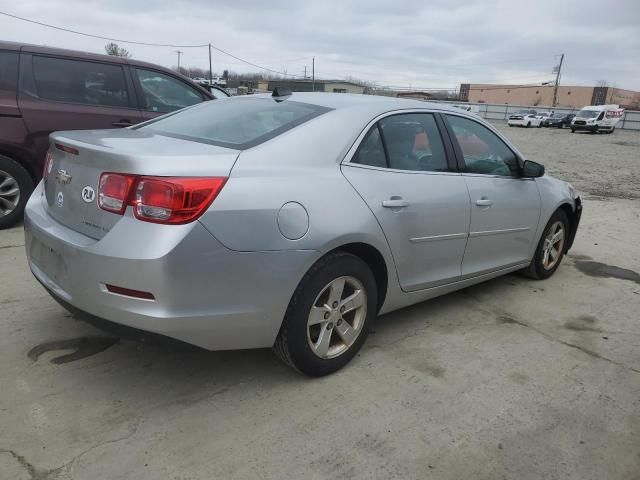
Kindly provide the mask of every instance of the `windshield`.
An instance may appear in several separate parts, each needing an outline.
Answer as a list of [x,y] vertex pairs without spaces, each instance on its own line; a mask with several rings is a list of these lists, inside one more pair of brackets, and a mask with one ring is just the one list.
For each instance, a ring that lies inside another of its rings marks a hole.
[[309,120],[330,110],[329,108],[287,100],[279,101],[269,98],[244,98],[212,102],[206,102],[134,128],[163,135],[217,145],[240,150],[250,148],[277,136]]
[[561,113],[555,113],[550,116],[553,118],[564,118],[565,114]]
[[582,118],[594,118],[598,116],[600,112],[596,111],[588,110],[582,110],[578,112],[577,117]]

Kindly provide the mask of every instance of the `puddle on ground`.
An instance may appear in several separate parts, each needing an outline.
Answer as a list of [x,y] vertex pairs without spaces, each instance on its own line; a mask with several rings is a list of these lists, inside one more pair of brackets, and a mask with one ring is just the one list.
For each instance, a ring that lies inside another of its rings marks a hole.
[[108,337],[92,336],[90,337],[83,337],[46,342],[36,346],[29,351],[27,355],[32,361],[37,361],[39,357],[45,353],[53,351],[74,350],[70,353],[58,356],[53,358],[51,362],[55,364],[64,364],[92,356],[105,350],[118,342],[118,338]]
[[609,278],[613,278],[630,281],[640,284],[640,274],[632,270],[593,261],[581,260],[576,260],[575,263],[576,268],[585,274],[594,277]]

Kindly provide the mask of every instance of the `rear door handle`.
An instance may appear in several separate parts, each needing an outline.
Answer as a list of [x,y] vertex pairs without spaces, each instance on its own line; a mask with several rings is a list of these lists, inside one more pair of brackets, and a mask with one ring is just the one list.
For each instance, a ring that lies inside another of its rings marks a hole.
[[406,201],[399,197],[394,196],[389,199],[390,200],[385,200],[382,202],[382,206],[386,208],[400,208],[407,207],[410,203]]
[[113,121],[112,126],[121,128],[128,127],[133,125],[131,121],[124,119],[120,119],[122,120],[114,122]]
[[476,200],[476,205],[479,206],[491,206],[493,205],[493,201],[489,199],[483,198],[482,199]]

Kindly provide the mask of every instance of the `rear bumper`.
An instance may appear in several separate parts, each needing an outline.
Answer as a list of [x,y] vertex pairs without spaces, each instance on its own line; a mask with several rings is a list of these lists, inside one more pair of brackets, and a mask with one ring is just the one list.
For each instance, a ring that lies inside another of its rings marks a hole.
[[508,119],[507,123],[511,126],[525,126],[531,121],[527,119],[526,120],[522,119],[523,120],[513,119]]
[[[235,252],[224,247],[198,222],[180,226],[163,226],[138,221],[125,215],[101,240],[97,241],[71,230],[54,220],[44,208],[39,185],[28,202],[25,212],[26,254],[33,274],[57,300],[89,315],[130,327],[167,336],[211,350],[269,347],[273,344],[291,296],[304,272],[315,261],[316,251]],[[112,293],[106,290],[106,284],[152,293],[155,300],[148,300]]]

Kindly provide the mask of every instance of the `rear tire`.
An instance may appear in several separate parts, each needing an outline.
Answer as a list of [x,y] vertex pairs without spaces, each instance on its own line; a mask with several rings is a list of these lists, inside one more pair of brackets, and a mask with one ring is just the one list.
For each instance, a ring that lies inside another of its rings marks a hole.
[[571,128],[571,133],[575,133],[575,129],[573,128]]
[[[552,276],[559,266],[566,251],[566,246],[569,236],[569,222],[567,216],[563,209],[558,209],[551,217],[546,225],[537,247],[534,257],[528,267],[520,272],[529,277],[538,280],[546,279]],[[551,241],[557,233],[558,237]]]
[[531,126],[531,122],[529,121],[526,126],[528,128],[532,127]]
[[273,349],[277,356],[287,365],[300,372],[313,377],[323,376],[339,370],[357,354],[366,339],[369,328],[377,313],[377,288],[375,279],[368,265],[357,256],[344,252],[335,252],[321,259],[305,274],[292,297]]
[[26,203],[34,188],[34,183],[28,171],[21,165],[12,159],[0,154],[0,230],[9,228],[15,225],[23,218],[23,214]]

